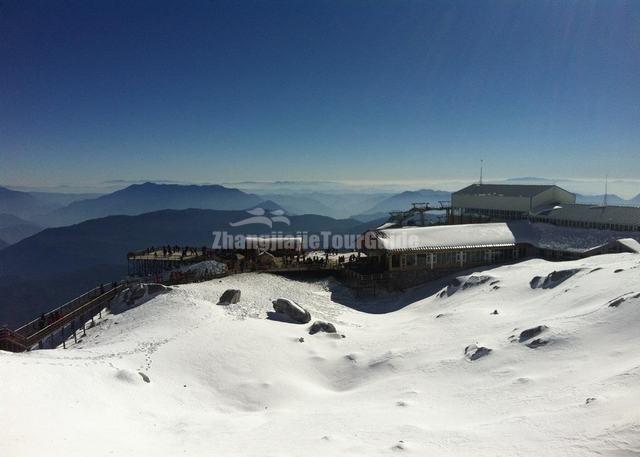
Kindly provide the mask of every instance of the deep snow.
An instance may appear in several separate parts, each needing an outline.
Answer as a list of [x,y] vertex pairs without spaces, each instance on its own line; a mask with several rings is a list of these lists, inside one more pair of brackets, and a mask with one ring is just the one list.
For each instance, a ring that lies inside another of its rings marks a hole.
[[[382,297],[356,298],[334,281],[304,283],[266,274],[244,274],[197,284],[179,286],[119,315],[107,315],[72,348],[14,354],[1,352],[0,405],[0,448],[6,456],[61,455],[311,456],[316,455],[542,456],[635,455],[640,454],[640,255],[617,254],[559,263],[533,260],[478,272],[449,285],[429,285]],[[313,319],[334,323],[338,333],[308,335],[308,326],[267,319],[275,297],[289,297],[310,311]],[[553,271],[580,269],[561,283],[550,279],[546,288],[530,285],[536,275],[542,282]],[[242,290],[240,304],[216,306],[221,293],[230,288]],[[520,342],[522,331],[544,325],[539,335]],[[469,355],[483,347],[491,350],[475,358]],[[527,346],[537,338],[542,344]]]

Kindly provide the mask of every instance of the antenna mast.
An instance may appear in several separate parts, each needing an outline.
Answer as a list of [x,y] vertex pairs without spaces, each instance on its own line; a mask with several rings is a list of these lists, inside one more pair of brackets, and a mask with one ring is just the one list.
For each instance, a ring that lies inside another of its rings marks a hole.
[[605,178],[605,186],[604,199],[603,206],[605,206],[606,208],[608,201],[608,175],[606,175]]
[[481,162],[480,167],[480,177],[479,184],[482,185],[483,183],[483,159],[481,159],[480,162]]

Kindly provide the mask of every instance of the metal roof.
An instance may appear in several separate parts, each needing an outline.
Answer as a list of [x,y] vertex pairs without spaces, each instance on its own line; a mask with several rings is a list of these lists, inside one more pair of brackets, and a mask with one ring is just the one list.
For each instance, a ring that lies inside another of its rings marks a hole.
[[640,226],[640,207],[620,206],[607,206],[576,204],[562,204],[549,209],[539,211],[536,216],[549,218],[549,220],[591,222],[605,224],[618,224],[625,225]]
[[560,188],[554,185],[530,185],[496,184],[473,184],[466,187],[453,193],[453,194],[464,195],[489,196],[527,197],[527,198],[535,196],[551,188]]

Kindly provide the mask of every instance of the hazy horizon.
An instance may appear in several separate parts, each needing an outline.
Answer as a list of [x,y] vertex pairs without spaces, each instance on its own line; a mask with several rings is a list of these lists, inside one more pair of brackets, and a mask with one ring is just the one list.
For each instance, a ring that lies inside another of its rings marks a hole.
[[[479,179],[473,179],[417,181],[321,181],[294,181],[296,180],[218,182],[210,181],[199,182],[158,179],[141,179],[137,180],[112,180],[90,185],[75,185],[41,186],[13,185],[0,182],[0,186],[19,191],[79,194],[104,194],[117,191],[132,185],[150,182],[158,184],[193,185],[221,185],[226,187],[237,188],[247,192],[264,193],[286,193],[301,192],[338,193],[342,192],[365,193],[396,193],[427,189],[446,191],[454,191],[471,184],[479,182]],[[532,184],[556,184],[570,191],[587,196],[605,194],[605,179],[582,180],[574,179],[531,177],[507,177],[496,179],[487,178],[482,181],[488,183]],[[626,199],[630,199],[640,195],[640,180],[623,180],[609,177],[607,184],[607,193]]]

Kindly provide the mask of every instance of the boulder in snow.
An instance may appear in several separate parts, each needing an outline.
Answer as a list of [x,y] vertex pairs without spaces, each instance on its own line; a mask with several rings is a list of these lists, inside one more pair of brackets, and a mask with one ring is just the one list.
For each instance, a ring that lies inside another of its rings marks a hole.
[[330,323],[322,321],[315,321],[309,329],[309,334],[313,335],[314,334],[319,332],[332,333],[336,333],[336,329],[334,325]]
[[227,289],[221,296],[217,305],[222,305],[227,306],[225,305],[235,304],[239,302],[241,295],[241,291],[236,289]]
[[276,313],[280,313],[286,315],[294,321],[298,323],[305,324],[311,320],[311,316],[309,312],[299,305],[292,300],[284,298],[279,298],[272,301],[273,307]]
[[521,332],[517,341],[521,343],[531,339],[537,336],[547,329],[548,327],[544,325],[540,325],[535,327],[527,329]]
[[491,353],[492,349],[486,347],[478,346],[475,344],[471,344],[465,348],[465,358],[470,361],[473,361],[483,357]]

